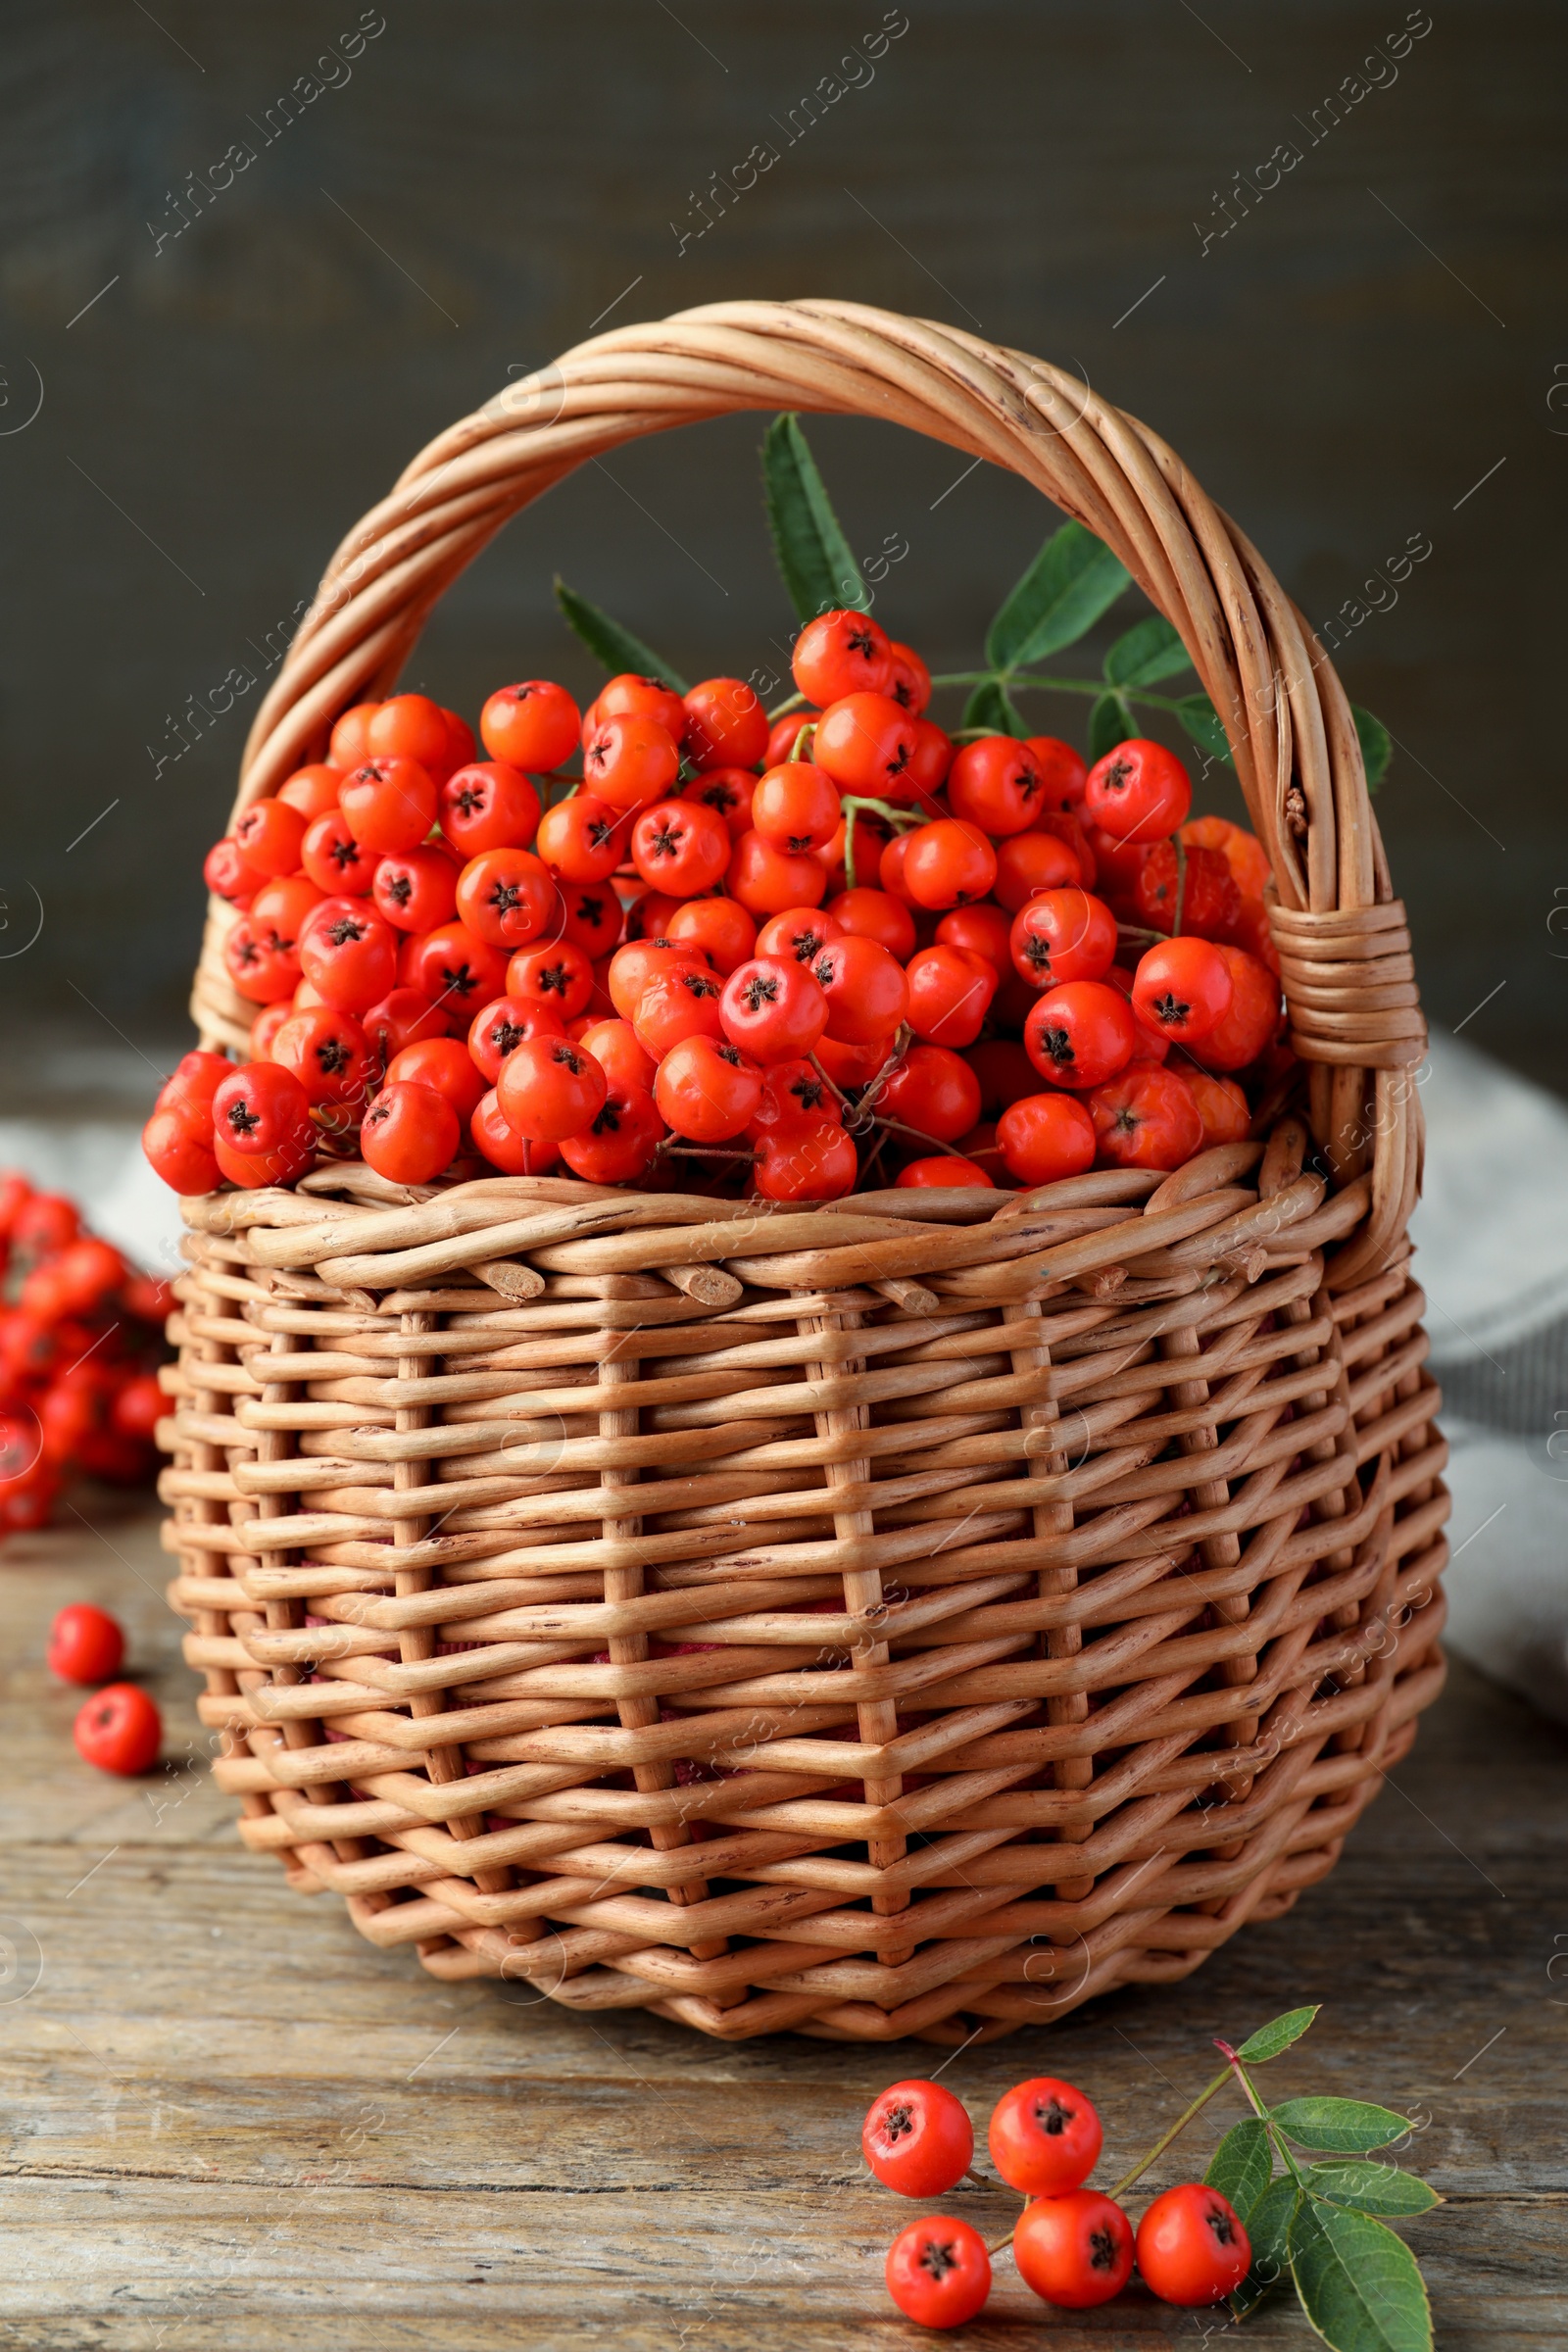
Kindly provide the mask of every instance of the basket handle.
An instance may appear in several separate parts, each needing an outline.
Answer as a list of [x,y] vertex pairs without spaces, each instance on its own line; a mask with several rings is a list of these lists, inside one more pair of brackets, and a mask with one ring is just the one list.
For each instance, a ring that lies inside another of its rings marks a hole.
[[[588,459],[649,433],[743,410],[851,414],[898,423],[1014,471],[1107,543],[1182,638],[1225,726],[1242,791],[1275,876],[1275,917],[1295,1050],[1313,1066],[1312,1122],[1342,1183],[1372,1161],[1374,1201],[1366,1233],[1340,1257],[1373,1259],[1400,1235],[1415,1194],[1420,1112],[1407,1073],[1425,1050],[1402,909],[1395,900],[1348,703],[1322,646],[1255,550],[1154,433],[1054,366],[952,328],[855,304],[817,301],[714,304],[591,338],[431,441],[337,550],[249,732],[235,814],[321,749],[333,719],[352,703],[390,691],[437,598],[512,515]],[[231,910],[213,903],[192,1007],[204,1035],[243,1049],[246,1013],[227,981],[220,951]]]

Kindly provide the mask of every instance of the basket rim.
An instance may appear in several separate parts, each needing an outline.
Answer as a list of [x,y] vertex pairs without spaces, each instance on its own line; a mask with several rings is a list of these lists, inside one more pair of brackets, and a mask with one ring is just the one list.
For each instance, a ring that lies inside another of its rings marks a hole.
[[[1401,1235],[1418,1191],[1422,1120],[1412,1076],[1426,1046],[1402,906],[1395,898],[1348,701],[1324,648],[1254,547],[1155,432],[1052,364],[958,329],[863,305],[814,300],[714,303],[589,338],[432,439],[336,549],[246,738],[234,816],[323,748],[332,720],[354,701],[389,692],[440,595],[512,515],[589,459],[637,437],[746,409],[857,415],[902,424],[1014,471],[1111,546],[1152,603],[1177,628],[1225,725],[1239,783],[1275,875],[1273,916],[1294,1051],[1309,1066],[1312,1127],[1340,1187],[1371,1167],[1371,1197],[1362,1243],[1370,1262]],[[235,911],[211,899],[191,1006],[203,1042],[244,1053],[249,1020],[223,967],[221,946]]]

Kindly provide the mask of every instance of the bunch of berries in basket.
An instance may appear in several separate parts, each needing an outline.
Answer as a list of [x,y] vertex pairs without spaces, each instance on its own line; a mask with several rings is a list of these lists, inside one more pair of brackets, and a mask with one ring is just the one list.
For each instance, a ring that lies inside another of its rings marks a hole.
[[[1259,841],[1224,816],[1193,816],[1189,769],[1165,744],[1131,731],[1135,701],[1169,709],[1202,743],[1218,722],[1148,684],[1188,662],[1176,631],[1156,615],[1138,623],[1106,656],[1106,691],[1010,666],[942,679],[859,606],[818,610],[793,641],[793,692],[769,711],[753,683],[722,675],[688,688],[639,641],[563,588],[566,615],[610,666],[619,653],[646,659],[612,675],[585,712],[561,684],[536,678],[499,688],[482,707],[478,745],[463,717],[416,692],[353,707],[333,726],[325,755],[251,804],[206,860],[208,885],[236,910],[221,952],[235,990],[256,1008],[246,1064],[193,1053],[165,1087],[144,1137],[151,1163],[179,1192],[290,1183],[326,1155],[355,1156],[401,1185],[497,1170],[809,1202],[879,1185],[1033,1187],[1102,1166],[1168,1171],[1276,1115],[1293,1081]],[[1084,631],[1126,584],[1126,573],[1092,535],[1071,524],[1054,534],[993,626],[1065,573]],[[1095,692],[1090,762],[1059,737],[1024,732],[1012,696],[1027,687]],[[934,687],[980,681],[952,734],[927,714]]]

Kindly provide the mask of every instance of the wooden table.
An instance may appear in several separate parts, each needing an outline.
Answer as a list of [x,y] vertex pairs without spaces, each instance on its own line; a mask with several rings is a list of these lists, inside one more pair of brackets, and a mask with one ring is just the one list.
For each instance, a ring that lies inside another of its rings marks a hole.
[[[933,2054],[851,2049],[787,2037],[720,2047],[637,2012],[570,2015],[517,1987],[445,1986],[361,1941],[336,1901],[293,1895],[271,1861],[246,1856],[208,1779],[152,1517],[94,1508],[94,1520],[9,1544],[0,1559],[0,1910],[17,1959],[0,1987],[0,2079],[6,2133],[0,2346],[348,2351],[403,2347],[619,2346],[627,2352],[799,2352],[934,2341],[897,2317],[880,2281],[884,2246],[913,2211],[871,2183],[858,2156],[858,2121],[872,2093]],[[1003,2087],[1029,2072],[1059,2071],[1091,2090],[1106,2122],[1106,2179],[1171,2120],[1211,2070],[1209,2035],[1240,2035],[1289,2005],[1326,2004],[1309,2041],[1271,2070],[1275,2084],[1371,2095],[1421,2119],[1412,2158],[1449,2201],[1408,2230],[1432,2287],[1440,2347],[1551,2347],[1568,2337],[1565,2024],[1568,2020],[1567,1741],[1525,1708],[1458,1665],[1413,1754],[1357,1831],[1338,1871],[1284,1920],[1246,1932],[1182,1986],[1116,1993],[1048,2030],[957,2055],[944,2076],[981,2119]],[[116,1782],[79,1764],[69,1738],[76,1698],[41,1663],[51,1613],[74,1596],[110,1604],[130,1628],[132,1664],[166,1708],[166,1768],[141,1783]],[[1168,2312],[1136,2292],[1082,2322],[1046,2311],[1003,2262],[987,2315],[956,2342],[1129,2348],[1200,2341],[1214,2318]],[[1316,2343],[1292,2302],[1248,2323],[1260,2345]],[[1016,2210],[1000,2195],[963,2191],[961,2208],[995,2238]],[[1200,2172],[1214,2135],[1199,2126],[1184,2172]]]

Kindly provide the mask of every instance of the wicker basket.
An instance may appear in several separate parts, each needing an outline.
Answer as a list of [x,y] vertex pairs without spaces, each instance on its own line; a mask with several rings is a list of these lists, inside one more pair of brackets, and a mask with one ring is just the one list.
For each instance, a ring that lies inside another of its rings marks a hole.
[[[296,1887],[338,1891],[371,1942],[412,1946],[437,1978],[493,1977],[581,2010],[639,2006],[724,2038],[787,2028],[829,2038],[950,2042],[1054,2019],[1114,1984],[1178,1980],[1250,1918],[1276,1917],[1324,1873],[1439,1686],[1446,1492],[1405,1228],[1418,1182],[1421,1013],[1346,698],[1320,648],[1258,556],[1153,433],[1051,368],[955,330],[842,303],[723,304],[598,337],[436,440],[339,549],[250,735],[238,805],[275,788],[352,701],[389,690],[436,597],[510,515],[585,460],[639,435],[740,409],[849,413],[893,420],[1017,472],[1109,543],[1183,636],[1227,726],[1251,817],[1269,853],[1303,1112],[1166,1177],[1096,1173],[1030,1195],[876,1193],[809,1212],[517,1178],[400,1192],[360,1167],[320,1166],[298,1190],[190,1200],[165,1490],[202,1711],[248,1846],[280,1855]],[[202,1038],[244,1052],[248,1014],[225,981],[215,903],[195,991]]]

